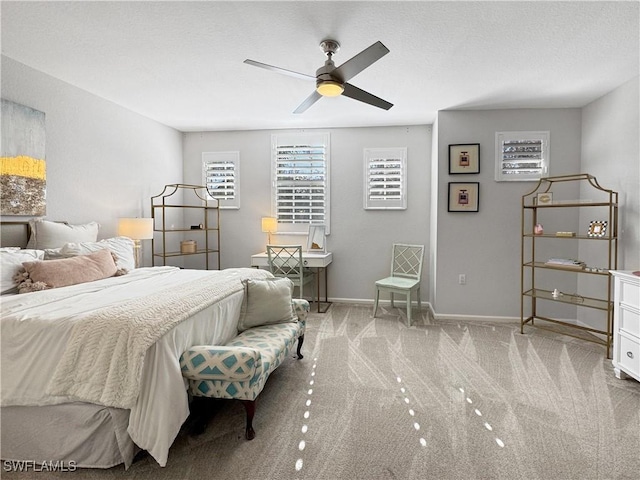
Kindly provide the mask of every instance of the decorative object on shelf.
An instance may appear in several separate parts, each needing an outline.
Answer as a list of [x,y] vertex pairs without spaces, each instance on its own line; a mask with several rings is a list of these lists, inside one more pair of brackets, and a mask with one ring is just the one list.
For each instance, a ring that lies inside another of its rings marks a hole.
[[263,233],[268,233],[268,240],[267,244],[271,244],[271,234],[277,232],[277,218],[273,217],[262,217],[261,222],[261,228]]
[[541,193],[538,193],[536,197],[536,201],[539,206],[545,205],[549,205],[553,203],[553,196],[552,192],[545,192]]
[[449,182],[448,187],[448,212],[479,212],[479,182],[463,183],[453,182]]
[[154,222],[152,218],[120,218],[118,225],[118,235],[130,238],[134,241],[134,249],[135,267],[139,268],[142,263],[141,240],[148,240],[153,239]]
[[197,242],[193,240],[185,240],[180,242],[180,247],[181,253],[185,254],[192,253],[196,253],[197,251]]
[[551,258],[545,262],[545,265],[557,267],[562,268],[581,269],[585,269],[585,263],[581,261],[572,259],[556,258]]
[[534,227],[534,234],[537,235],[542,235],[544,232],[543,225],[539,223],[537,223]]
[[606,235],[607,227],[607,220],[600,220],[598,221],[591,221],[589,225],[588,233],[587,233],[589,237],[603,237]]
[[[559,334],[572,336],[605,346],[608,359],[614,344],[613,323],[614,307],[612,295],[612,276],[610,272],[617,268],[618,241],[617,237],[618,193],[600,186],[595,177],[587,173],[541,178],[533,189],[521,197],[521,334],[525,333],[525,325],[553,331]],[[583,217],[583,209],[601,211],[606,208],[609,216],[592,231],[600,235],[578,235],[574,232],[560,231],[550,235],[536,235],[536,226],[547,221],[559,223],[567,219]],[[549,251],[548,247],[562,243],[552,239],[566,237],[566,241],[594,241],[584,252],[584,258],[580,260],[564,258],[551,258],[544,260],[540,259],[541,252]],[[575,280],[580,290],[587,288],[590,296],[583,296],[581,292],[567,293],[548,286],[555,278],[566,277],[588,275],[585,282]],[[577,322],[560,319],[561,312],[548,302],[567,303],[579,307],[576,312]],[[538,203],[539,194],[546,194],[553,190],[554,194],[553,209]],[[562,200],[577,191],[593,200]],[[581,323],[583,315],[589,315],[589,322]],[[586,264],[600,264],[599,268]],[[610,228],[605,237],[606,225]],[[559,330],[558,325],[565,327]]]
[[480,143],[475,143],[471,144],[449,144],[449,174],[476,174],[480,172]]
[[309,230],[307,246],[307,251],[312,252],[324,253],[326,249],[325,225],[310,225]]

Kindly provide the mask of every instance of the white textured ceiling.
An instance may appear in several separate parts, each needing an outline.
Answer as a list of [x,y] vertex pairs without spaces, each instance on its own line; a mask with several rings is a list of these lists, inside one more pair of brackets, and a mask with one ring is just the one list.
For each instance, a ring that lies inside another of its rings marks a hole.
[[[581,107],[639,74],[639,1],[432,2],[374,1],[219,2],[213,1],[185,2],[1,1],[2,53],[13,59],[181,131],[400,125],[433,123],[437,110],[471,108]],[[388,112],[344,97],[322,99],[301,115],[292,112],[312,91],[315,84],[244,64],[246,58],[312,75],[326,60],[318,45],[323,38],[333,38],[343,46],[333,59],[339,65],[379,39],[391,52],[349,82],[394,104]]]

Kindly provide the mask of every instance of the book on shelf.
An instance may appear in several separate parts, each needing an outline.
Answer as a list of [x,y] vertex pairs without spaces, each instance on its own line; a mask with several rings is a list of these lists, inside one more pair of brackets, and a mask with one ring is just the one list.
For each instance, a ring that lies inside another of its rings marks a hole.
[[545,265],[564,268],[581,269],[585,269],[585,263],[581,261],[573,259],[557,258],[551,258],[545,262]]

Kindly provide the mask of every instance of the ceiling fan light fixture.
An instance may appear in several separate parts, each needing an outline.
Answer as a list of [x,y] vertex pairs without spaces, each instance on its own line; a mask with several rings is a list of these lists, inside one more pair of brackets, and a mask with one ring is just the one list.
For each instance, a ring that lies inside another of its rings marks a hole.
[[316,89],[319,94],[323,96],[332,97],[338,96],[342,94],[344,90],[344,86],[340,83],[333,81],[327,80],[318,83]]

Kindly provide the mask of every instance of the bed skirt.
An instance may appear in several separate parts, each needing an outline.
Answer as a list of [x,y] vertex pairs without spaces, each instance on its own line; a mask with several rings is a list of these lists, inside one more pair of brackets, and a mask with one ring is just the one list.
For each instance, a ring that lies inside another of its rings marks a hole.
[[108,468],[124,463],[125,469],[130,466],[138,449],[127,433],[130,411],[78,402],[46,406],[10,406],[0,408],[1,431],[0,456],[3,461],[23,461],[41,463],[58,462],[68,468]]

